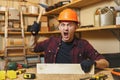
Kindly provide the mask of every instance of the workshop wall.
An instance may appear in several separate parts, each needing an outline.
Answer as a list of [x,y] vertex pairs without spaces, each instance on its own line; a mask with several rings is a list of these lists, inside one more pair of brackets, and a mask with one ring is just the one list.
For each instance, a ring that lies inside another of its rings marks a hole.
[[[116,53],[120,52],[120,41],[114,36],[110,30],[101,30],[99,31],[94,31],[82,32],[82,38],[87,39],[95,48],[96,49],[101,53]],[[114,1],[103,1],[105,2],[101,2],[97,4],[88,6],[81,9],[80,12],[80,18],[81,24],[82,26],[89,25],[94,25],[94,16],[96,9],[105,7],[106,6],[110,7],[111,6],[117,6]]]

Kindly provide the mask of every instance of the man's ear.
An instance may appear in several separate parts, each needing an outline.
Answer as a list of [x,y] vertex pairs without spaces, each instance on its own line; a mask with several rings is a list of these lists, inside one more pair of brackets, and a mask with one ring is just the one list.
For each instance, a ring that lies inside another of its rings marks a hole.
[[60,26],[58,24],[58,30],[60,30]]
[[81,23],[79,21],[76,25],[76,29],[80,27]]
[[79,28],[78,27],[78,25],[76,25],[75,29]]

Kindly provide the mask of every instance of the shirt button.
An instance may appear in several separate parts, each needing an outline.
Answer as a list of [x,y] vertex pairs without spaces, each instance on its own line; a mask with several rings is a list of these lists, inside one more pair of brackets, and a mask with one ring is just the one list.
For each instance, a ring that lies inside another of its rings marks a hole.
[[81,56],[81,54],[78,55]]
[[56,48],[59,50],[59,47]]
[[50,52],[51,52],[51,50],[47,51]]
[[61,43],[58,44],[61,45]]
[[98,54],[98,52],[95,52],[95,54]]

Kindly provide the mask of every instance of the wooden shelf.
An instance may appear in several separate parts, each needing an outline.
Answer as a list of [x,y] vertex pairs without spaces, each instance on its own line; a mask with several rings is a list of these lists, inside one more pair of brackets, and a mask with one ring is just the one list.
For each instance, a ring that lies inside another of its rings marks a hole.
[[110,25],[108,26],[95,27],[85,28],[80,28],[75,31],[77,32],[90,31],[101,30],[106,30],[115,29],[119,29],[120,27],[120,25]]
[[[23,13],[24,16],[31,16],[36,17],[40,14],[35,14],[29,13]],[[0,11],[0,14],[3,14],[4,16],[5,12],[6,11]]]
[[3,14],[4,16],[5,12],[6,11],[0,11],[0,14]]
[[5,33],[0,31],[0,35],[4,34]]
[[24,16],[26,16],[36,17],[40,14],[35,14],[29,13],[23,13]]
[[[83,28],[79,28],[75,31],[77,32],[90,31],[103,30],[116,29],[120,29],[120,25],[110,25],[108,26],[97,27]],[[50,34],[59,34],[61,32],[59,31],[50,31],[46,32],[39,32],[39,34],[43,35],[47,34],[45,35]],[[9,32],[9,34],[16,35],[21,34],[21,32]],[[30,35],[32,33],[30,32],[25,32],[25,35]],[[4,34],[4,32],[0,32],[0,34]]]
[[[43,35],[47,34],[45,35],[52,34],[59,34],[61,32],[57,31],[50,31],[46,32],[39,32],[39,34]],[[25,32],[26,35],[30,35],[32,33],[30,32]]]
[[[47,15],[54,14],[52,15],[59,14],[63,9],[68,8],[80,8],[91,5],[101,2],[103,2],[103,0],[77,0],[75,1],[74,1],[65,5],[61,7],[56,8],[43,14],[43,15]],[[23,13],[23,15],[28,16],[38,16],[39,14]],[[0,11],[0,14],[5,14],[5,11]],[[105,1],[113,1],[111,0],[104,0]]]
[[75,0],[77,1],[72,2],[61,7],[59,7],[50,11],[47,12],[43,15],[51,15],[54,14],[52,15],[59,14],[63,9],[68,8],[80,8],[91,5],[101,2],[106,1],[112,1],[110,0]]
[[[27,57],[32,56],[39,55],[43,55],[45,53],[43,52],[38,53],[27,51],[27,56],[26,54]],[[14,56],[12,57],[17,56],[23,56],[23,54],[18,54],[10,53],[9,56]],[[3,56],[4,56],[4,51],[2,51],[4,50],[0,51],[0,57]]]
[[0,22],[5,22],[5,20],[0,20]]

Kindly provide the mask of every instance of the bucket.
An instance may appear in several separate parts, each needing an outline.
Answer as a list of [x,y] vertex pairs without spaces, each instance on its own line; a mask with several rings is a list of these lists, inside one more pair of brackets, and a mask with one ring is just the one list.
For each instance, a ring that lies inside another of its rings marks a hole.
[[101,16],[100,23],[101,21],[100,25],[102,26],[113,25],[114,23],[114,17],[113,13],[111,9],[107,7],[106,7],[102,9],[101,10],[101,14],[100,18]]
[[106,26],[115,24],[114,20],[115,20],[114,12],[109,8],[107,7],[103,7],[105,8],[99,8],[95,11],[94,24],[96,26]]

